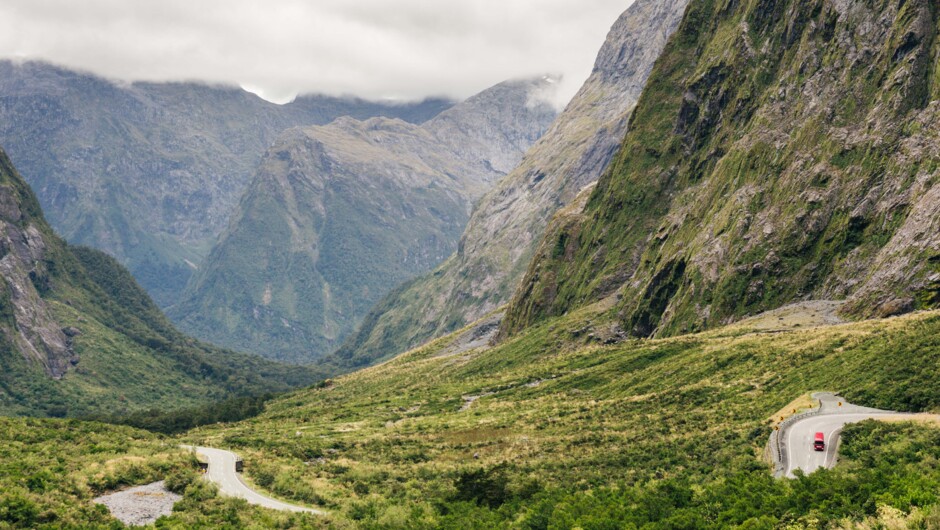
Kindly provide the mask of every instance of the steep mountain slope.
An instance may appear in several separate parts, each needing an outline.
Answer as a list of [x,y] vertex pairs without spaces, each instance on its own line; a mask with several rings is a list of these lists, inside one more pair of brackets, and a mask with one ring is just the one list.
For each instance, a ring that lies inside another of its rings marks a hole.
[[548,80],[503,83],[462,102],[420,126],[393,119],[375,118],[363,122],[345,117],[325,126],[294,129],[281,136],[264,158],[231,223],[203,267],[191,281],[181,302],[169,310],[170,317],[189,333],[218,344],[296,362],[308,361],[331,351],[343,340],[371,306],[393,286],[429,269],[453,252],[467,219],[471,203],[518,162],[525,150],[542,134],[556,113],[549,106],[532,99],[552,81]]
[[251,356],[220,350],[189,339],[177,332],[125,269],[109,256],[91,248],[71,247],[55,235],[44,219],[38,202],[5,153],[0,149],[0,414],[78,415],[95,412],[115,413],[146,407],[174,408],[240,395],[283,390],[313,382],[317,374],[308,369],[282,366]]
[[339,351],[333,362],[346,367],[362,366],[405,350],[427,340],[458,328],[507,302],[521,277],[551,215],[574,198],[581,188],[595,181],[607,165],[623,138],[627,119],[666,40],[678,24],[688,0],[637,0],[614,24],[598,56],[591,76],[549,130],[526,154],[521,164],[485,196],[473,213],[456,254],[435,271],[395,290],[374,308],[358,331]]
[[620,153],[591,196],[579,222],[566,222],[546,235],[504,322],[506,333],[616,293],[613,312],[626,332],[641,336],[674,334],[713,326],[802,299],[848,299],[844,314],[857,317],[889,315],[940,304],[940,81],[936,73],[940,12],[930,0],[886,0],[874,2],[813,1],[807,2],[696,2],[661,57],[634,114]]
[[183,83],[120,85],[100,78],[39,63],[16,64],[0,60],[0,142],[29,179],[53,225],[69,241],[105,250],[124,264],[163,307],[175,302],[195,264],[202,260],[228,220],[264,152],[282,131],[292,126],[325,124],[340,116],[368,117],[384,115],[422,123],[451,104],[437,99],[416,104],[390,105],[322,96],[302,97],[287,105],[274,105],[240,89]]

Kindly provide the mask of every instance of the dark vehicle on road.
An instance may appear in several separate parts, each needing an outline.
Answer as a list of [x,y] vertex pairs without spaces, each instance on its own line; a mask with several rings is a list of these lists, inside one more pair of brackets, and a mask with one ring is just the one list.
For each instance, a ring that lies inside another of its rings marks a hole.
[[816,451],[825,451],[825,438],[824,433],[820,432],[816,432],[813,444],[813,449]]

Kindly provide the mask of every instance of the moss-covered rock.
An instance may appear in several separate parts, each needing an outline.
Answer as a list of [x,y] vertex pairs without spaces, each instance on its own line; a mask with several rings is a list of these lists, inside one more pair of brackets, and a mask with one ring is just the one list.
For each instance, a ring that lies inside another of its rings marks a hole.
[[[848,299],[844,313],[858,318],[935,306],[936,271],[929,260],[940,251],[940,189],[938,182],[940,87],[934,70],[940,47],[936,36],[940,14],[933,2],[893,0],[849,3],[828,0],[757,2],[693,1],[682,24],[664,51],[638,104],[619,154],[597,187],[572,234],[577,234],[577,250],[563,255],[542,252],[535,258],[506,318],[504,334],[613,294],[619,299],[612,314],[631,332],[639,336],[675,334],[706,328],[803,299]],[[552,293],[549,301],[538,293]]]

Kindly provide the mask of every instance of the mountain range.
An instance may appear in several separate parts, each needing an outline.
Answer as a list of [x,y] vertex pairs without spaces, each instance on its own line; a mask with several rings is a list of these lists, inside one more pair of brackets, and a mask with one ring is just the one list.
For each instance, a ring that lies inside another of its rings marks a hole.
[[[460,105],[419,126],[392,119],[340,119],[330,125],[289,129],[271,147],[209,262],[189,286],[220,282],[231,298],[213,304],[239,310],[215,323],[260,321],[272,346],[295,339],[271,331],[304,303],[303,319],[348,311],[333,290],[344,284],[347,297],[366,296],[363,283],[331,273],[371,279],[369,256],[429,268],[449,250],[440,227],[456,236],[454,218],[481,195],[454,255],[429,275],[411,280],[384,298],[343,350],[319,364],[326,371],[352,371],[267,400],[241,422],[207,422],[175,437],[87,421],[0,417],[0,526],[114,528],[118,522],[88,500],[107,492],[158,481],[182,496],[158,528],[609,528],[734,529],[936,528],[940,523],[940,216],[940,13],[934,0],[673,0],[637,0],[614,27],[587,85],[539,141],[534,119],[528,155],[518,141],[519,167],[485,191],[504,169],[490,153],[505,153],[503,137],[485,128],[461,128]],[[177,332],[118,262],[99,251],[70,246],[51,232],[30,189],[0,152],[0,412],[72,415],[79,409],[186,403],[309,382],[317,373],[207,346]],[[782,479],[773,475],[788,422],[820,420],[819,414],[838,419],[825,424],[824,468]],[[196,445],[236,452],[243,461],[241,486],[317,512],[272,510],[225,493],[207,480],[192,449]],[[819,391],[838,392],[837,410],[823,410]],[[858,414],[865,407],[924,414]],[[471,129],[496,144],[476,144]],[[164,418],[140,423],[159,431]],[[296,361],[293,345],[278,354]]]
[[577,197],[579,192],[599,178],[621,143],[632,110],[663,47],[680,20],[688,0],[637,0],[616,20],[598,54],[591,76],[540,140],[524,155],[522,162],[485,195],[474,210],[456,251],[437,269],[395,289],[369,313],[356,333],[350,337],[330,360],[333,365],[350,368],[360,367],[392,356],[473,322],[509,301],[528,264],[552,215]]
[[250,355],[227,351],[192,340],[176,331],[145,292],[115,259],[93,248],[71,246],[55,234],[44,218],[38,200],[2,150],[0,150],[0,369],[0,414],[71,416],[106,413],[115,414],[148,408],[174,408],[197,405],[234,397],[281,391],[315,382],[320,374],[307,368],[278,365]]
[[326,125],[292,129],[283,133],[264,156],[229,225],[169,315],[185,331],[216,344],[292,362],[309,362],[334,350],[376,302],[394,286],[434,267],[454,251],[474,202],[517,164],[531,144],[541,136],[557,113],[543,98],[556,82],[547,78],[501,83],[446,110],[421,125],[390,118],[373,118],[363,121],[345,117]]
[[175,303],[193,271],[200,264],[223,229],[254,174],[264,152],[286,128],[326,123],[344,115],[362,119],[377,116],[395,117],[420,124],[453,104],[445,99],[431,99],[417,103],[376,103],[353,98],[302,96],[287,105],[275,105],[239,88],[188,83],[120,83],[44,63],[0,61],[0,142],[32,185],[53,227],[69,241],[104,250],[125,264],[162,308]]

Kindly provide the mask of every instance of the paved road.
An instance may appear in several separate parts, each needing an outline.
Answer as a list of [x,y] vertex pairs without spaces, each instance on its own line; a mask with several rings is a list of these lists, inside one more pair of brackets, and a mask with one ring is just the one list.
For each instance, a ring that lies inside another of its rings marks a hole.
[[[781,440],[784,445],[787,466],[784,475],[790,478],[794,478],[794,471],[800,469],[807,474],[823,467],[832,468],[837,460],[837,453],[840,434],[844,425],[870,419],[901,420],[922,417],[922,415],[900,413],[852,405],[839,396],[829,393],[817,393],[812,396],[821,402],[819,414],[802,419],[791,425],[782,434]],[[826,451],[814,451],[813,446],[814,437],[816,432],[823,432],[826,439]]]
[[208,470],[205,477],[219,486],[219,492],[225,495],[242,498],[253,504],[273,509],[287,511],[326,514],[322,511],[290,504],[265,496],[253,490],[246,485],[235,470],[236,455],[229,451],[204,447],[196,447],[183,445],[183,448],[193,450],[208,462]]

